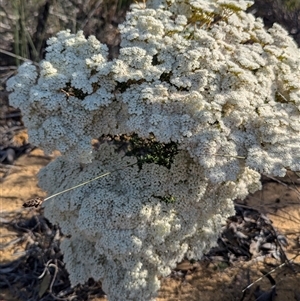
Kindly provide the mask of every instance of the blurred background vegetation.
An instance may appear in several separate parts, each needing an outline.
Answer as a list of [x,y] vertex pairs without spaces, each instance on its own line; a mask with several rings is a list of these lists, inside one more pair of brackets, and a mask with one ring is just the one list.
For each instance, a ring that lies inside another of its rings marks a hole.
[[116,55],[120,41],[117,28],[118,24],[124,20],[126,12],[133,0],[0,0],[0,34],[1,38],[0,55],[0,66],[20,65],[20,58],[9,55],[12,54],[38,62],[43,58],[47,39],[63,29],[70,29],[73,33],[83,29],[86,36],[93,34],[102,42],[108,44],[112,56]]
[[281,24],[289,33],[294,39],[300,47],[300,0],[254,0],[254,5],[247,10],[257,17],[261,17],[263,20],[266,27],[268,28],[272,26],[274,22]]
[[[86,36],[93,34],[102,42],[106,43],[109,47],[111,57],[115,57],[118,52],[118,46],[120,42],[117,26],[124,20],[126,12],[131,4],[134,0],[0,0],[0,34],[1,38],[0,51],[0,67],[9,66],[18,66],[21,62],[19,56],[37,62],[43,58],[46,41],[49,37],[54,35],[59,31],[65,29],[69,29],[73,32],[83,30]],[[274,22],[278,22],[286,28],[300,46],[300,0],[256,0],[254,5],[248,11],[263,19],[267,27],[271,27]]]

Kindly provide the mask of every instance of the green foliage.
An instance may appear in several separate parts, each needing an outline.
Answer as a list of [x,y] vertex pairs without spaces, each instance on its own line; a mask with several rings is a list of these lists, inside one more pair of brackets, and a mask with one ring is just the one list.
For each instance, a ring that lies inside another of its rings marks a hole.
[[82,0],[11,0],[4,0],[0,2],[1,21],[4,25],[0,30],[0,35],[3,35],[3,41],[11,41],[11,44],[2,44],[1,48],[5,48],[6,51],[14,51],[10,56],[15,57],[15,64],[20,65],[22,61],[16,56],[20,56],[23,60],[28,59],[37,62],[43,59],[46,40],[57,32],[65,29],[69,29],[73,32],[80,30],[84,31],[85,35],[95,35],[102,42],[109,44],[112,43],[115,48],[119,43],[117,27],[118,23],[123,22],[126,12],[133,0],[90,0],[86,2]]
[[282,0],[283,4],[285,5],[287,9],[291,11],[293,10],[300,9],[300,0]]
[[[29,37],[26,31],[25,22],[26,17],[25,4],[24,0],[15,0],[12,2],[13,8],[14,16],[16,20],[13,27],[14,33],[14,53],[19,56],[27,58],[28,56],[28,37]],[[16,65],[19,66],[20,62],[19,58],[16,58]]]
[[[132,156],[136,157],[139,169],[142,169],[143,164],[148,163],[152,163],[157,164],[161,166],[165,166],[166,168],[170,169],[174,159],[174,157],[178,152],[178,147],[175,142],[165,143],[161,143],[156,140],[154,135],[152,135],[146,139],[141,138],[136,134],[134,133],[130,135],[110,136],[109,137],[117,147],[117,152],[124,151],[126,156]],[[107,137],[102,137],[101,140],[107,140]]]
[[154,198],[156,198],[163,202],[168,203],[166,204],[171,204],[175,202],[176,202],[176,198],[174,196],[170,195],[164,195],[166,196],[161,197],[163,196],[154,196]]

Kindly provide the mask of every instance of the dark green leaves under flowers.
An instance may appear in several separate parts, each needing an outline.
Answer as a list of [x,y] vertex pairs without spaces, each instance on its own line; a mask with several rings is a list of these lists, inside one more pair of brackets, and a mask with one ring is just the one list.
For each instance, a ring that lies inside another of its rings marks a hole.
[[101,140],[108,140],[113,142],[116,146],[116,151],[119,152],[124,151],[126,156],[132,156],[136,157],[138,166],[141,171],[143,164],[148,163],[152,163],[160,165],[170,169],[174,159],[174,157],[178,152],[178,147],[175,142],[165,143],[161,143],[156,140],[154,135],[150,134],[148,139],[141,138],[136,134],[134,133],[130,135],[122,135],[101,137],[100,141]]

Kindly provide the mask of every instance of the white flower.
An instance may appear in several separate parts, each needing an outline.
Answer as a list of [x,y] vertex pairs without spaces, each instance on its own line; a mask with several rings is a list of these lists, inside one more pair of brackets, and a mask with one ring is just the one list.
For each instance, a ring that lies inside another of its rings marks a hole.
[[[119,293],[127,300],[136,300],[143,296],[143,300],[148,300],[150,291],[153,297],[160,285],[156,277],[168,275],[178,262],[182,260],[189,249],[193,249],[190,257],[201,258],[202,254],[215,244],[215,238],[227,216],[234,214],[233,203],[227,200],[239,196],[244,196],[245,192],[255,182],[259,182],[259,177],[245,177],[242,188],[232,182],[226,184],[231,188],[220,188],[216,185],[208,185],[202,167],[191,159],[187,151],[181,151],[176,155],[174,163],[169,171],[166,167],[146,163],[141,170],[136,166],[120,168],[136,161],[127,157],[122,157],[115,151],[115,147],[108,144],[102,144],[92,164],[88,164],[83,167],[60,157],[43,169],[39,175],[41,187],[54,194],[57,186],[64,189],[85,181],[109,170],[120,169],[107,177],[100,179],[78,189],[73,190],[64,195],[57,196],[55,200],[45,201],[45,214],[54,223],[59,223],[64,234],[68,236],[61,247],[64,253],[72,284],[81,283],[91,275],[89,269],[96,280],[106,281],[106,292],[111,300],[114,300],[113,285],[120,282]],[[169,203],[162,198],[169,195],[173,196],[173,202]],[[113,282],[110,278],[112,265],[114,266]],[[79,248],[69,247],[77,244],[78,239],[81,240]],[[97,270],[91,266],[96,263],[102,267]],[[143,278],[146,282],[141,287],[139,283]],[[92,257],[84,257],[92,252]],[[209,230],[213,223],[213,232]],[[133,291],[128,286],[136,287]],[[87,253],[85,245],[90,249]],[[202,242],[194,244],[197,240]]]
[[[59,223],[64,233],[69,236],[61,245],[72,284],[83,283],[91,276],[102,281],[103,287],[111,300],[154,300],[159,284],[158,277],[167,275],[183,257],[198,258],[214,244],[222,224],[228,216],[234,213],[232,199],[242,198],[260,188],[259,172],[283,177],[287,169],[300,170],[300,51],[284,29],[275,23],[269,30],[264,29],[262,21],[244,11],[252,1],[212,0],[149,0],[145,9],[137,3],[128,14],[124,23],[119,27],[122,39],[119,57],[108,62],[108,48],[93,37],[85,38],[82,32],[73,35],[68,31],[62,31],[49,40],[45,59],[40,65],[39,75],[34,66],[26,63],[19,68],[19,73],[7,82],[11,104],[21,108],[31,141],[49,152],[58,148],[63,155],[40,172],[40,185],[51,194],[71,187],[108,171],[119,170],[106,177],[45,202],[45,214],[53,222]],[[136,166],[124,167],[137,161],[115,152],[113,145],[103,144],[94,152],[90,143],[93,138],[135,133],[142,139],[154,135],[159,143],[176,142],[179,151],[169,169],[153,164],[145,164],[141,171]],[[83,169],[78,163],[86,163]]]

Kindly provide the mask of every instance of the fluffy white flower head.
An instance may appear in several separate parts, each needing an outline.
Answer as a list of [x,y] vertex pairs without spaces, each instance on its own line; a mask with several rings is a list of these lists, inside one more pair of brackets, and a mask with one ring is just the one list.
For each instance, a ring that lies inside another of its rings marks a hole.
[[187,151],[179,151],[170,169],[156,164],[145,164],[140,171],[137,165],[126,167],[130,164],[135,163],[135,159],[119,155],[114,146],[104,143],[100,147],[92,164],[82,165],[59,158],[41,171],[39,185],[51,194],[85,181],[108,171],[118,170],[107,177],[64,195],[45,202],[45,215],[54,223],[58,223],[66,237],[61,246],[72,284],[83,283],[91,277],[102,282],[103,288],[110,300],[153,300],[159,287],[158,277],[167,276],[185,256],[190,259],[200,258],[215,244],[222,225],[226,222],[226,217],[234,214],[233,198],[246,196],[249,190],[254,191],[260,188],[259,174],[246,168],[240,176],[241,181],[224,183],[220,185],[214,185],[208,182],[204,175],[203,168],[190,157]]
[[[28,129],[31,142],[49,152],[59,150],[63,154],[68,154],[70,161],[75,159],[81,162],[89,162],[92,158],[91,139],[97,135],[90,121],[99,117],[100,110],[106,116],[110,114],[107,108],[114,98],[116,83],[108,75],[111,63],[107,61],[108,51],[107,46],[102,44],[93,36],[86,39],[81,31],[76,34],[72,34],[68,31],[59,32],[56,37],[49,39],[45,60],[40,63],[39,79],[33,65],[28,67],[27,63],[19,69],[18,75],[8,81],[8,89],[14,91],[10,96],[11,104],[22,109],[25,116],[24,121]],[[106,123],[106,128],[115,128],[115,124],[112,120]]]
[[[62,245],[72,284],[82,283],[92,276],[103,283],[103,287],[111,301],[132,300],[153,300],[159,287],[158,277],[167,275],[183,257],[199,259],[214,243],[222,223],[233,211],[233,198],[242,198],[259,188],[260,172],[282,177],[287,169],[300,170],[300,51],[284,29],[277,24],[265,31],[262,21],[245,12],[251,1],[211,0],[151,0],[144,9],[140,4],[133,5],[120,29],[122,40],[119,57],[111,61],[107,59],[107,48],[93,37],[85,38],[82,32],[73,34],[65,30],[49,41],[45,60],[41,62],[39,74],[32,65],[26,64],[20,67],[18,75],[8,81],[11,104],[22,109],[32,142],[47,151],[60,150],[63,156],[44,169],[39,176],[41,185],[50,195],[97,176],[102,172],[119,169],[108,177],[58,197],[45,203],[45,214],[51,221],[59,223],[67,237]],[[160,145],[177,144],[178,150],[169,169],[154,163],[145,164],[141,170],[136,166],[124,167],[134,163],[134,159],[116,153],[115,145],[105,141],[97,151],[92,152],[91,139],[102,137],[119,137],[120,135],[137,136],[143,140],[153,136]]]
[[120,56],[113,61],[107,61],[107,47],[92,37],[86,39],[81,31],[75,35],[66,31],[49,40],[45,61],[41,62],[39,79],[33,66],[20,68],[19,74],[8,82],[8,89],[14,90],[10,97],[12,105],[22,108],[32,142],[48,151],[58,149],[72,160],[88,162],[92,159],[90,140],[105,134],[135,133],[145,138],[152,132],[160,142],[176,141],[185,149],[205,168],[205,174],[216,183],[236,179],[241,167],[238,156],[245,156],[247,166],[260,172],[283,176],[287,169],[300,169],[299,116],[300,104],[300,55],[297,46],[282,28],[276,24],[266,32],[261,20],[243,12],[251,1],[199,0],[165,1],[150,1],[145,10],[139,5],[134,5],[126,20],[120,27],[122,38]]

